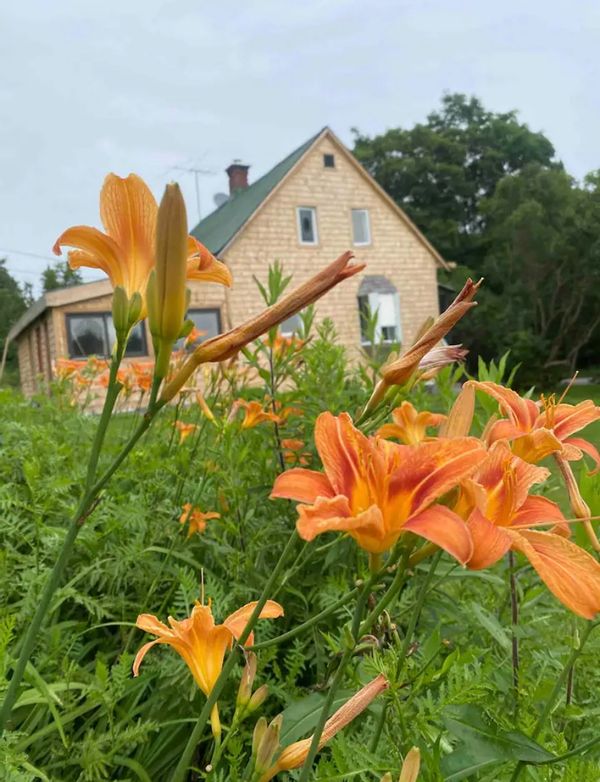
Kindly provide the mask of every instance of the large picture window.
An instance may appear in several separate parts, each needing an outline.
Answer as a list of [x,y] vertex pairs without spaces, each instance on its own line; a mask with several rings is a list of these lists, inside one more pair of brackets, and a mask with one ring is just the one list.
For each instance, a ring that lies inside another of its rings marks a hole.
[[[116,336],[111,314],[106,312],[88,313],[67,314],[66,319],[69,354],[71,358],[83,358],[93,355],[108,357],[111,353],[116,340]],[[139,323],[132,329],[125,354],[127,356],[145,356],[148,355],[145,330],[143,323]]]

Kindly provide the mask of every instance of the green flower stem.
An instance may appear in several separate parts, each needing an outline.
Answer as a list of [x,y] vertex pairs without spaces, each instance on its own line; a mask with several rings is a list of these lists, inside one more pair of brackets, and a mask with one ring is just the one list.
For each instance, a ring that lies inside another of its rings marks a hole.
[[336,693],[342,681],[347,665],[354,653],[361,626],[361,617],[373,583],[380,573],[372,573],[362,586],[361,591],[358,597],[352,621],[351,632],[352,643],[347,646],[343,654],[320,713],[318,722],[315,728],[308,754],[303,764],[299,782],[308,782],[314,760],[319,750],[319,743]]
[[49,610],[52,598],[59,584],[82,524],[93,508],[97,493],[89,490],[96,473],[99,457],[114,406],[117,400],[121,387],[117,380],[117,373],[124,351],[124,346],[119,346],[111,362],[109,383],[102,412],[91,449],[84,488],[83,496],[70,522],[58,556],[40,596],[37,608],[21,643],[19,655],[0,710],[0,734],[1,736],[12,711],[25,670],[34,648],[38,634]]
[[410,551],[406,548],[403,553],[402,560],[397,569],[396,574],[390,586],[366,618],[360,628],[358,633],[359,637],[368,632],[371,627],[391,602],[395,598],[402,588],[406,580],[407,576],[406,566]]
[[247,648],[254,651],[278,645],[291,639],[299,635],[306,630],[312,627],[331,614],[348,603],[348,601],[358,594],[360,588],[357,587],[346,594],[335,603],[314,616],[310,619],[287,632],[269,640],[261,642]]
[[289,554],[297,542],[297,534],[295,529],[287,542],[269,578],[244,630],[240,636],[236,645],[227,659],[219,676],[203,707],[174,772],[170,782],[182,782],[185,778],[195,749],[201,738],[212,709],[219,697],[237,661],[240,648],[243,647],[259,617],[260,613],[279,578]]
[[[0,710],[0,735],[2,735],[7,721],[11,713],[26,666],[33,651],[37,637],[49,610],[52,598],[60,583],[63,573],[72,551],[75,540],[85,520],[95,507],[98,495],[150,425],[153,419],[164,404],[159,402],[147,413],[129,441],[105,472],[91,487],[87,486],[77,509],[71,520],[59,554],[39,599],[38,606],[32,618],[28,629],[24,636],[16,664]],[[110,414],[104,415],[105,410],[110,406],[111,413],[118,395],[119,386],[116,393],[108,391],[105,401],[105,408],[101,417],[89,460],[95,460],[96,466],[102,444],[110,418]],[[94,474],[88,468],[88,479],[93,480]]]
[[[545,726],[547,720],[554,708],[563,688],[570,671],[579,657],[582,653],[585,645],[592,631],[599,626],[600,622],[592,623],[590,621],[582,635],[578,648],[573,649],[560,675],[556,681],[553,689],[541,715],[538,719],[531,735],[532,739],[536,740]],[[519,761],[509,782],[516,782],[520,776],[522,770],[526,764],[523,761]]]
[[[399,681],[401,675],[404,667],[410,644],[432,580],[439,561],[441,557],[442,551],[438,550],[432,561],[426,577],[419,591],[407,628],[399,655],[399,663],[396,672],[396,681]],[[370,752],[375,753],[381,737],[387,714],[388,703],[384,704],[377,723],[374,736],[370,748]],[[394,583],[388,591],[393,591]]]

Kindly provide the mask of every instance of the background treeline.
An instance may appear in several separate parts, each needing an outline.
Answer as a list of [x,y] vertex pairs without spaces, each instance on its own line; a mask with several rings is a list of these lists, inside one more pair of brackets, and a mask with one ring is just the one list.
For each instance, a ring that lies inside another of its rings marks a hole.
[[478,99],[455,93],[443,96],[441,108],[411,128],[394,128],[371,138],[355,130],[354,154],[421,229],[446,259],[456,262],[457,268],[440,281],[458,289],[466,274],[487,278],[476,311],[462,323],[454,336],[471,348],[471,361],[479,355],[488,360],[511,349],[513,360],[522,363],[517,379],[521,383],[548,384],[581,368],[592,372],[600,357],[600,171],[592,172],[580,183],[567,173],[548,138],[519,122],[516,112],[498,113],[488,112]]

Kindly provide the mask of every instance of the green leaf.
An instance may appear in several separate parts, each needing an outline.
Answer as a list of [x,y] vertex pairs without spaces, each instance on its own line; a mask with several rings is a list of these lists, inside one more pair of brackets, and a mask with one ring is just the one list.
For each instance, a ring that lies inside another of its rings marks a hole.
[[501,763],[522,761],[534,764],[543,763],[553,760],[555,756],[540,745],[520,732],[503,730],[488,719],[482,709],[474,705],[448,706],[444,712],[443,718],[448,731],[462,743],[452,753],[443,758],[441,768],[445,782],[457,782],[487,768]]
[[[319,693],[312,693],[306,697],[294,702],[283,711],[283,722],[280,737],[281,746],[285,746],[299,739],[309,736],[316,726],[326,696]],[[329,714],[333,713],[354,694],[354,691],[340,691],[334,699]]]
[[471,611],[481,625],[494,639],[504,650],[509,651],[511,647],[511,641],[506,631],[493,615],[476,602],[472,601],[470,605]]

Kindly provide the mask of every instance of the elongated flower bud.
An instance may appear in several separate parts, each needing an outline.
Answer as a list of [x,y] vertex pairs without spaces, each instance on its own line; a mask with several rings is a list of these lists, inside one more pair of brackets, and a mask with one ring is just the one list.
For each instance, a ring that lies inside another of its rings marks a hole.
[[178,185],[174,183],[167,185],[158,210],[156,233],[156,265],[148,281],[147,296],[149,323],[157,354],[156,373],[158,377],[166,376],[173,344],[178,338],[183,328],[187,306],[186,280],[188,249],[187,219],[184,200]]
[[306,282],[255,317],[229,331],[207,340],[198,346],[179,371],[165,387],[160,400],[166,402],[170,401],[185,383],[198,366],[204,363],[220,362],[232,357],[243,347],[318,299],[338,284],[364,269],[364,264],[350,264],[352,253],[346,252]]
[[399,782],[416,782],[419,774],[420,766],[420,750],[416,747],[412,747],[406,756],[402,768],[399,780]]
[[447,418],[440,428],[439,433],[439,437],[451,438],[468,436],[470,431],[473,419],[475,406],[475,392],[473,386],[467,382],[463,386],[454,403]]
[[264,717],[259,720],[255,729],[255,735],[253,739],[253,749],[255,757],[255,774],[264,774],[270,766],[273,760],[273,757],[279,748],[279,738],[283,717],[281,714],[272,720],[270,724],[265,728],[262,721]]
[[[389,686],[387,679],[381,674],[360,690],[329,718],[325,724],[323,731],[319,740],[319,750],[341,730],[366,709],[375,698]],[[269,782],[277,773],[298,768],[303,764],[309,754],[312,737],[291,744],[284,748],[274,765],[260,778],[260,782]]]
[[246,653],[246,664],[243,670],[238,691],[237,702],[238,706],[246,707],[249,703],[252,696],[252,689],[257,669],[257,656],[251,651]]
[[[477,305],[473,300],[483,280],[475,283],[469,278],[460,292],[447,309],[425,329],[414,344],[402,355],[381,368],[380,372],[381,378],[365,408],[363,416],[371,412],[382,400],[389,386],[405,384],[419,368],[420,363],[437,345],[440,341],[470,309]],[[454,351],[457,346],[451,346]]]

